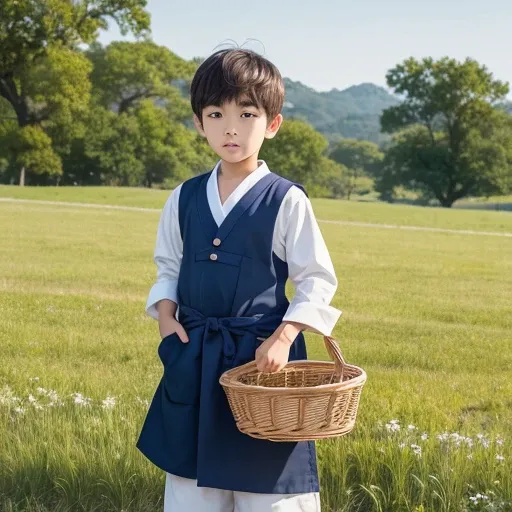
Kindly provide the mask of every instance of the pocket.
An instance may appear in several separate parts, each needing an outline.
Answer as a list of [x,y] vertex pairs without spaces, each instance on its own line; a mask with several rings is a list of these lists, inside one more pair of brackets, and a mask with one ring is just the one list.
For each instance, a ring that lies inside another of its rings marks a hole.
[[162,338],[157,350],[161,361],[164,367],[166,366],[169,356],[170,349],[172,344],[172,338],[177,337],[180,342],[179,337],[176,332],[174,332]]
[[164,388],[167,398],[172,402],[191,405],[199,403],[200,388],[201,380],[201,363],[200,340],[190,339],[189,343],[183,343],[177,334],[173,333],[162,340],[160,349],[161,357],[164,367],[164,377],[163,375]]

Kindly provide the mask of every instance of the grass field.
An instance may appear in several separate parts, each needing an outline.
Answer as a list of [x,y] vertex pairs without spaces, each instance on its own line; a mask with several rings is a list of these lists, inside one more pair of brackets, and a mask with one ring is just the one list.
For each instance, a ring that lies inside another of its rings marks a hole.
[[[347,360],[363,367],[369,375],[361,400],[357,427],[349,437],[318,443],[324,511],[409,511],[512,510],[512,237],[497,235],[512,234],[512,215],[502,212],[452,210],[324,200],[313,200],[318,219],[483,232],[475,234],[412,230],[320,222],[341,283],[333,304],[345,312],[334,333]],[[162,509],[164,476],[135,449],[135,441],[162,370],[156,350],[160,340],[157,323],[144,313],[144,302],[156,274],[152,256],[159,213],[168,191],[107,188],[21,188],[0,186],[0,197],[133,206],[156,209],[136,211],[25,202],[0,201],[0,344],[2,351],[0,370],[0,511],[153,511]],[[310,358],[327,357],[320,336],[308,336]]]

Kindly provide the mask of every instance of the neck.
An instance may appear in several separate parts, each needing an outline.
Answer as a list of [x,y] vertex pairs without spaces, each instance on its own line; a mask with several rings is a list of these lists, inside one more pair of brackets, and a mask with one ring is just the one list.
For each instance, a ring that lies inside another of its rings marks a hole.
[[221,160],[220,169],[223,176],[228,179],[232,179],[243,178],[255,171],[258,167],[258,154],[256,153],[248,158],[239,162],[234,163],[226,162],[225,160]]

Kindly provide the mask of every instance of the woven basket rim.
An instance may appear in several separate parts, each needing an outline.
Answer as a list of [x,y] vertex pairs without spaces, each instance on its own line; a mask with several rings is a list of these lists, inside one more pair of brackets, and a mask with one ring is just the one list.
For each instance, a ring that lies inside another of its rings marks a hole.
[[[240,378],[251,369],[256,368],[256,362],[252,361],[241,366],[228,370],[222,374],[219,380],[221,385],[234,389],[264,393],[268,394],[274,392],[278,394],[285,392],[290,395],[296,394],[313,393],[338,390],[337,391],[358,387],[366,382],[367,378],[366,372],[358,366],[346,363],[345,367],[361,371],[359,375],[353,378],[343,381],[315,386],[293,387],[280,387],[246,384],[239,381]],[[331,361],[306,359],[302,360],[289,361],[289,364],[294,365],[298,363],[298,366],[305,366],[311,363],[334,367],[335,363]]]

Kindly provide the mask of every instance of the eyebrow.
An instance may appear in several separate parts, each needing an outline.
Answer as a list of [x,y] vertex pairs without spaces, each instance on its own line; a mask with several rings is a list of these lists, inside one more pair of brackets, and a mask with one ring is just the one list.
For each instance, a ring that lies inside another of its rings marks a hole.
[[[245,107],[253,107],[260,110],[260,106],[250,99],[249,98],[245,98],[238,101],[236,101],[237,106],[244,108]],[[203,107],[205,109],[210,108],[219,109],[217,108],[222,108],[222,104],[210,104]]]
[[238,106],[243,107],[253,107],[257,109],[259,108],[259,106],[249,99],[242,99],[239,101],[237,101]]

